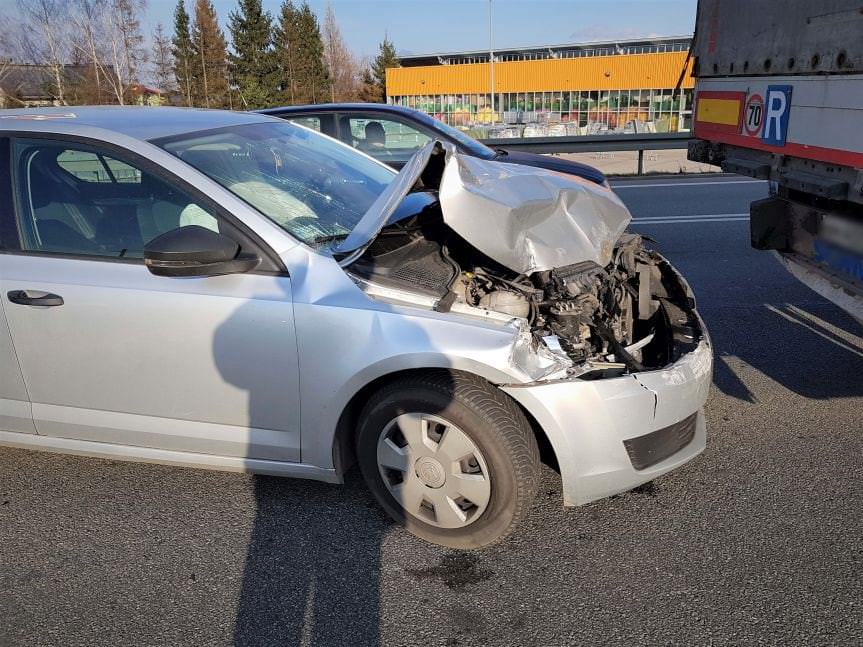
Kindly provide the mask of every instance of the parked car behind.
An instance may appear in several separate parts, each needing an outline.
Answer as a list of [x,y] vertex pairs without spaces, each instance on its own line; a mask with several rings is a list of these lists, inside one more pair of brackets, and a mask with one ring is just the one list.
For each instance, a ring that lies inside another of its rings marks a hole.
[[452,147],[431,140],[398,173],[333,139],[285,121],[257,114],[185,109],[100,107],[7,111],[0,124],[0,444],[104,457],[342,482],[344,472],[357,462],[373,494],[392,517],[423,539],[460,549],[483,546],[506,536],[527,512],[538,485],[541,444],[560,469],[565,505],[579,505],[634,487],[689,461],[705,447],[704,405],[711,376],[712,352],[688,286],[667,261],[625,230],[630,214],[611,190],[579,178],[462,155]]
[[607,182],[603,173],[592,166],[552,156],[488,147],[465,133],[415,109],[395,105],[368,103],[352,104],[344,103],[284,107],[265,109],[259,112],[290,120],[338,139],[374,157],[396,169],[400,169],[414,153],[432,139],[452,144],[460,153],[484,159],[542,168],[578,176],[599,184]]

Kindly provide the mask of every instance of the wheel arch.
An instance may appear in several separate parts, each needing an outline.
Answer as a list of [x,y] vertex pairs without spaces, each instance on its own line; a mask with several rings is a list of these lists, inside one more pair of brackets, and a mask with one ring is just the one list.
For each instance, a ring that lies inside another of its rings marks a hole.
[[[395,370],[374,378],[356,391],[343,408],[337,422],[332,449],[333,464],[338,475],[344,475],[356,462],[354,443],[360,414],[365,403],[371,395],[388,384],[411,375],[431,371],[440,371],[475,376],[496,387],[488,378],[466,370],[437,367],[426,367],[422,368],[410,368]],[[498,389],[502,396],[514,403],[524,414],[538,445],[542,462],[559,472],[557,456],[553,446],[546,433],[533,414],[514,398],[502,390]]]

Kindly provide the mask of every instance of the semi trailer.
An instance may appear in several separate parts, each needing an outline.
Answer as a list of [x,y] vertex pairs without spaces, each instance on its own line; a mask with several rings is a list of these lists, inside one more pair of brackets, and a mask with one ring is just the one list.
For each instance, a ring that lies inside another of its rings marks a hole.
[[688,159],[721,166],[722,170],[766,180],[770,183],[770,196],[750,204],[751,245],[758,250],[770,250],[795,277],[863,322],[863,1],[851,0],[699,0],[692,51],[692,72],[696,79],[693,122],[694,138],[689,144]]

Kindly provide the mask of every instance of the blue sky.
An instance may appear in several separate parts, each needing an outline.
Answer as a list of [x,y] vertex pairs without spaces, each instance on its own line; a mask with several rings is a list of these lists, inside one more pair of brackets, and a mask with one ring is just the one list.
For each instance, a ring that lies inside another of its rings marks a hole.
[[[616,38],[630,38],[653,35],[678,35],[692,33],[697,0],[493,0],[495,46],[500,48]],[[345,39],[354,52],[361,56],[373,55],[386,32],[401,53],[421,53],[483,49],[488,47],[488,0],[330,0]],[[147,31],[159,21],[170,31],[173,24],[173,12],[177,0],[149,0]],[[229,13],[237,7],[237,0],[213,0],[223,28]],[[322,19],[328,0],[309,0],[310,6]],[[264,0],[264,5],[273,15],[277,14],[280,0]],[[190,11],[195,0],[185,0]]]

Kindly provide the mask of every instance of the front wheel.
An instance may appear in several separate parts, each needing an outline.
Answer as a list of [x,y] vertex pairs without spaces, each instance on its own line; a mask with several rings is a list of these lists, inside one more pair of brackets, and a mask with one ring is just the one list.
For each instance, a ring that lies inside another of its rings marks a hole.
[[460,549],[478,548],[504,538],[526,514],[536,492],[539,467],[539,454],[535,439],[523,412],[500,391],[477,377],[442,371],[430,371],[424,375],[416,374],[390,383],[370,398],[363,411],[357,438],[357,456],[362,473],[374,495],[388,513],[415,535],[433,543]]

